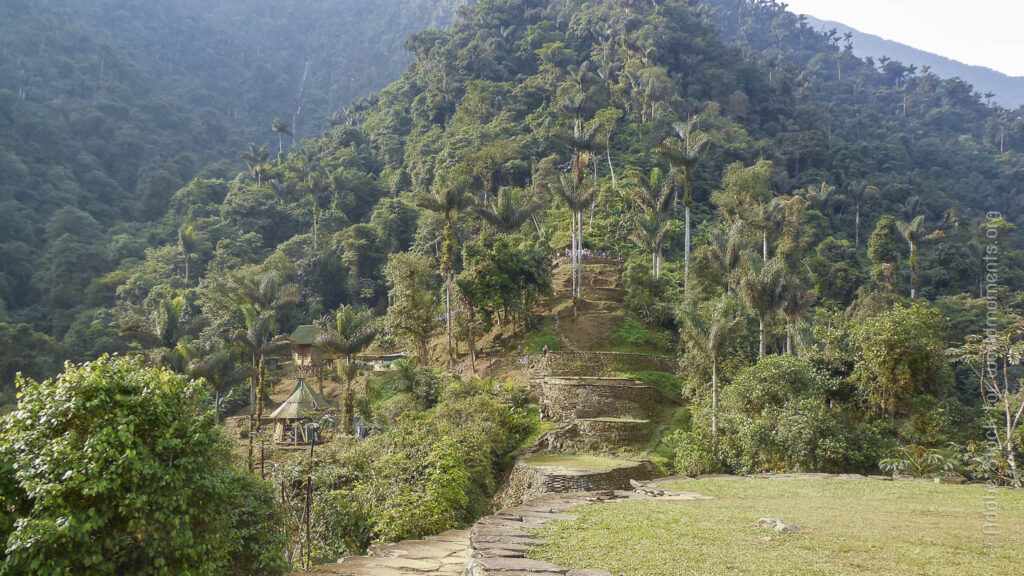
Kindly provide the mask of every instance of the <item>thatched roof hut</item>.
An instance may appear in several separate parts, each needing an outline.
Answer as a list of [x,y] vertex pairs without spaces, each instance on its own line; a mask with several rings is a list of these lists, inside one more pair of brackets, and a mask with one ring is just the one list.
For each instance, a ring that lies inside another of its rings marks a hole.
[[294,390],[287,400],[272,413],[270,418],[275,421],[274,441],[279,443],[306,444],[313,440],[315,433],[312,424],[313,418],[328,411],[330,407],[324,397],[308,386],[303,380],[299,380]]
[[314,369],[322,365],[324,358],[324,353],[322,348],[316,344],[316,340],[319,332],[316,326],[312,325],[303,325],[296,328],[290,337],[292,348],[293,363],[297,369],[306,371]]

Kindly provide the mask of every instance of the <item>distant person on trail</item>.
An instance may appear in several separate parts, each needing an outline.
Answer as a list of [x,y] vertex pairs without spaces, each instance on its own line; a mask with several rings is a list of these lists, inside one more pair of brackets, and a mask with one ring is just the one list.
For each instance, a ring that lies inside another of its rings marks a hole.
[[523,354],[523,349],[522,345],[519,345],[517,349],[517,355],[522,356]]
[[546,359],[548,354],[548,346],[546,345],[544,345],[542,349],[542,351],[544,359]]

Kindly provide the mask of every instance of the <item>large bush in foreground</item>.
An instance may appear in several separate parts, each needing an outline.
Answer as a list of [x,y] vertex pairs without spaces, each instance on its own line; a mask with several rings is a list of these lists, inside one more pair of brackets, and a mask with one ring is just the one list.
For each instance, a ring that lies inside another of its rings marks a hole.
[[211,574],[266,575],[283,573],[283,540],[270,486],[234,468],[212,412],[202,407],[206,394],[201,385],[166,370],[147,368],[138,360],[104,357],[94,362],[68,368],[57,379],[40,382],[20,379],[20,405],[0,426],[0,537],[5,549],[0,572],[5,575],[206,575]]
[[392,541],[423,536],[463,525],[487,513],[503,462],[531,429],[525,410],[526,395],[522,389],[488,380],[467,382],[448,380],[443,382],[436,406],[424,411],[409,410],[385,429],[378,428],[373,435],[360,442],[342,439],[325,446],[313,516],[322,541],[315,543],[314,555],[329,559],[348,553],[357,553],[371,541]]

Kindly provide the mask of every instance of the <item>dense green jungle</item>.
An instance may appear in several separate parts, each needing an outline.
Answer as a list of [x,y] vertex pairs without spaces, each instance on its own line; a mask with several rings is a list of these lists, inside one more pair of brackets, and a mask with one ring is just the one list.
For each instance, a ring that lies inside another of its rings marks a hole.
[[[641,453],[662,474],[809,472],[923,475],[939,471],[999,485],[1021,486],[1024,331],[1024,109],[1005,110],[962,81],[887,58],[860,60],[849,37],[814,30],[774,0],[195,1],[11,1],[0,3],[0,407],[0,574],[276,574],[362,552],[373,543],[415,538],[470,524],[487,512],[509,463],[550,429],[528,389],[522,358],[593,351],[669,357],[678,370],[629,372],[682,403]],[[265,418],[297,385],[297,377],[318,384],[337,409],[315,459],[304,450],[262,459]],[[314,375],[291,365],[298,327],[313,327],[314,343],[335,359]],[[359,357],[403,353],[396,370],[376,375]],[[581,317],[613,311],[614,326],[588,331]],[[354,413],[372,432],[363,440],[353,428]]]

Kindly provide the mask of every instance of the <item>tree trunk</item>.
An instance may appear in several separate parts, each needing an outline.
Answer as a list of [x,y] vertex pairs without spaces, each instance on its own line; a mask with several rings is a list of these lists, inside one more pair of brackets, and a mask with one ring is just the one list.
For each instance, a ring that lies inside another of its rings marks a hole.
[[575,299],[576,291],[576,234],[575,211],[571,211],[571,237],[570,260],[571,276],[572,274],[571,285],[571,297]]
[[911,284],[910,295],[911,299],[916,298],[916,248],[914,243],[910,241],[910,280]]
[[712,357],[712,435],[714,438],[717,434],[718,416],[718,394],[717,371],[717,359]]
[[786,343],[786,353],[789,355],[793,355],[792,338],[792,328],[790,324],[787,324]]
[[606,150],[607,157],[607,161],[609,168],[610,173],[612,180],[612,190],[614,191],[617,187],[617,182],[616,177],[611,159],[610,152],[610,145]]
[[256,394],[257,395],[256,402],[257,409],[256,410],[256,428],[258,432],[262,429],[262,418],[264,406],[264,397],[266,393],[265,388],[265,362],[262,352],[259,358],[258,373],[258,384]]
[[580,209],[577,220],[578,224],[579,251],[578,258],[578,276],[577,285],[578,297],[582,298],[582,271],[583,257],[582,253],[583,247],[583,234],[582,217],[583,213]]
[[690,261],[691,239],[691,215],[690,206],[684,206],[685,218],[685,231],[684,254],[684,296],[688,292]]
[[768,247],[767,230],[767,226],[763,231],[763,261],[767,262],[768,258]]
[[856,207],[855,226],[855,245],[859,250],[859,237],[860,215],[860,208],[859,203]]
[[187,251],[184,254],[184,279],[187,284],[189,280],[190,264],[190,255]]
[[762,315],[759,319],[759,359],[765,358],[766,354],[766,324],[765,320]]
[[445,290],[446,306],[447,347],[448,362],[447,363],[449,372],[453,369],[453,353],[452,330],[451,305],[451,296],[452,272],[450,268],[446,271],[445,282],[446,286]]

